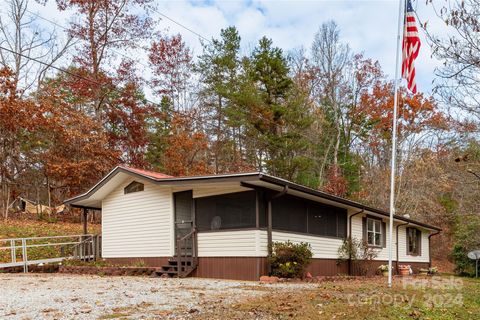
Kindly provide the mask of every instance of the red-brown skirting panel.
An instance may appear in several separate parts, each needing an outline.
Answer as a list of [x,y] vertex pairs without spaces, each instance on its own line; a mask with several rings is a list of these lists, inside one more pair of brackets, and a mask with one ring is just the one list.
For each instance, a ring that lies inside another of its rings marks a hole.
[[348,263],[339,261],[335,259],[312,259],[310,265],[308,266],[306,271],[311,273],[312,276],[335,276],[340,274],[344,274],[344,275],[348,273]]
[[118,265],[132,265],[140,263],[144,263],[146,266],[151,267],[160,267],[164,265],[168,264],[168,259],[170,259],[170,257],[134,257],[136,258],[130,257],[125,257],[123,258],[105,258],[106,261],[113,264]]
[[192,274],[192,276],[196,277],[241,280],[258,280],[260,276],[267,274],[267,265],[266,258],[260,257],[201,257],[197,259],[199,263],[197,269]]
[[[267,275],[267,259],[264,257],[200,257],[198,260],[198,268],[190,275],[195,277],[240,280],[258,280],[260,276]],[[311,273],[312,276],[329,276],[344,275],[348,274],[348,262],[341,262],[336,259],[312,259],[306,271]],[[159,267],[168,263],[169,257],[140,257],[136,258],[105,258],[109,262],[118,265],[132,265],[141,262],[150,267]],[[378,267],[383,264],[387,264],[388,261],[375,260],[373,261],[364,261],[363,269],[367,269],[367,276],[375,275]],[[418,273],[419,268],[429,268],[429,262],[400,262],[400,264],[406,264],[411,265],[414,273]],[[366,275],[358,272],[359,268],[352,262],[352,271],[353,275]],[[396,262],[392,263],[396,272]]]
[[[388,265],[388,260],[370,260],[372,261],[352,262],[352,271],[353,275],[366,275],[360,273],[356,263],[364,264],[368,270],[366,276],[371,276],[376,274],[377,270],[380,265]],[[398,263],[400,265],[410,265],[412,269],[413,273],[418,273],[420,268],[429,268],[429,262],[402,262],[402,261]],[[393,267],[393,273],[397,275],[397,262],[393,261],[392,263]]]

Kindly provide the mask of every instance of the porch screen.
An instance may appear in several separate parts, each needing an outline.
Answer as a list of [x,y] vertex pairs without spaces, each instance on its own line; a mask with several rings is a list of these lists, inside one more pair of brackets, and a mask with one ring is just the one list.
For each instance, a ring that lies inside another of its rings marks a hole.
[[254,228],[256,224],[255,209],[255,191],[247,191],[245,192],[234,193],[195,199],[195,206],[196,224],[199,231],[204,231],[230,229],[249,228]]
[[298,232],[316,235],[336,237],[342,238],[346,236],[347,216],[347,210],[326,205],[300,198],[289,195],[286,195],[274,200],[272,204],[272,224],[273,229],[288,231]]

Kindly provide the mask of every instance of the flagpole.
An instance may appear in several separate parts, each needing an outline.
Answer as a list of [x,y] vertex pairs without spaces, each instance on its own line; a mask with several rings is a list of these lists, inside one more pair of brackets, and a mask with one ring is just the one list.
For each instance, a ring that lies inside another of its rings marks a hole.
[[398,78],[399,63],[399,56],[401,39],[402,21],[402,8],[403,0],[399,0],[398,24],[397,29],[396,59],[395,64],[394,93],[393,123],[392,145],[391,156],[390,192],[390,211],[389,227],[388,266],[388,287],[392,287],[392,274],[393,240],[393,218],[395,210],[395,184],[396,162],[397,124],[398,95],[399,77]]

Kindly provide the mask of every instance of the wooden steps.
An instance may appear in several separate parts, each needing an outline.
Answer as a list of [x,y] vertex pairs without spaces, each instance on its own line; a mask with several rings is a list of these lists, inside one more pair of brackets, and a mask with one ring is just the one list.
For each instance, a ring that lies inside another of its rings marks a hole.
[[182,237],[177,237],[175,252],[176,250],[176,254],[174,257],[168,260],[168,264],[163,265],[154,272],[154,275],[166,277],[178,277],[182,278],[191,274],[196,268],[198,264],[197,251],[197,231],[193,227],[191,231]]
[[168,264],[162,266],[155,271],[156,276],[181,277],[185,277],[192,273],[196,268],[197,264],[196,262],[197,258],[191,257],[182,257],[180,265],[176,257],[169,259]]

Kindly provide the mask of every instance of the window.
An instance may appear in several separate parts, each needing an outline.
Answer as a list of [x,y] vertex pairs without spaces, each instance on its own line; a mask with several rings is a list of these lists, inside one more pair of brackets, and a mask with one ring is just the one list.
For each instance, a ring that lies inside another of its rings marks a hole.
[[132,182],[124,188],[124,194],[134,193],[135,192],[144,191],[144,184],[134,181]]
[[375,246],[382,246],[382,221],[377,219],[367,218],[366,222],[367,228],[367,241],[368,245]]
[[407,233],[407,254],[410,255],[420,255],[421,235],[421,231],[415,228],[408,228],[406,229]]
[[247,191],[236,193],[226,194],[215,196],[195,199],[195,206],[196,224],[199,231],[222,230],[227,229],[254,228],[256,225],[256,211],[255,207],[256,195],[255,191]]
[[323,236],[337,237],[341,238],[346,236],[347,214],[346,210],[336,207],[330,206],[289,195],[286,195],[274,200],[272,204],[272,215],[273,229],[297,232]]
[[299,198],[288,195],[284,195],[272,201],[272,227],[273,229],[306,233],[308,232],[307,227],[307,206],[305,201]]

